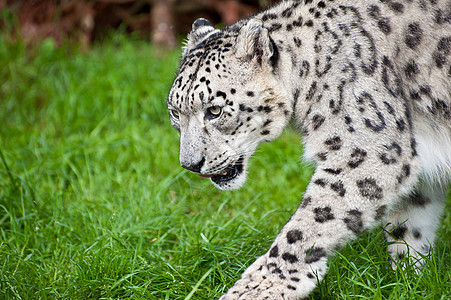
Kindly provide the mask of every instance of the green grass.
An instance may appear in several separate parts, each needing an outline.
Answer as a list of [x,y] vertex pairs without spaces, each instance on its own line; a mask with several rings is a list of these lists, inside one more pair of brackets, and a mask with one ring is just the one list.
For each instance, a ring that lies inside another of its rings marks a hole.
[[[266,251],[274,237],[295,210],[313,170],[300,163],[300,137],[289,129],[276,142],[262,145],[252,161],[246,186],[237,192],[219,192],[206,180],[182,170],[178,162],[178,134],[170,126],[165,109],[165,100],[178,64],[178,52],[159,54],[147,43],[118,34],[81,55],[67,46],[57,50],[49,40],[28,51],[21,42],[0,41],[0,297],[9,299],[62,298],[215,299],[228,288],[254,259]],[[449,299],[451,295],[451,214],[448,200],[448,211],[442,223],[435,253],[428,258],[423,274],[417,274],[410,269],[393,271],[388,266],[382,230],[366,234],[341,250],[330,261],[330,271],[311,297],[318,299]]]

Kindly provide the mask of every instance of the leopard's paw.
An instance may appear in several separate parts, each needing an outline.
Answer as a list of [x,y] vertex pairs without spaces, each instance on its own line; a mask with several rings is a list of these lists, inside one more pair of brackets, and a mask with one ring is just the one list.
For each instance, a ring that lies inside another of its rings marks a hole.
[[298,300],[307,296],[309,292],[316,284],[310,280],[303,280],[295,276],[286,276],[279,272],[272,270],[272,272],[265,266],[260,268],[255,273],[246,272],[243,274],[243,278],[237,281],[233,287],[224,295],[219,300],[236,300],[253,299],[257,300],[264,299],[286,299]]
[[233,287],[224,295],[220,298],[221,300],[252,299],[296,299],[300,299],[288,289],[286,284],[281,279],[273,278],[261,277],[260,280],[254,280],[257,278],[244,278],[237,281]]

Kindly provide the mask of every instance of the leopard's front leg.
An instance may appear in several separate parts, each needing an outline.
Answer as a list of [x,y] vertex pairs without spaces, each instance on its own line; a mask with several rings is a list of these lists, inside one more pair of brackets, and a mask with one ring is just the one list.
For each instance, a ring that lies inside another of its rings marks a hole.
[[[341,246],[365,230],[373,227],[378,224],[388,208],[396,203],[400,191],[409,189],[411,184],[415,180],[407,180],[412,174],[405,174],[406,164],[388,170],[368,157],[368,151],[361,149],[353,149],[349,154],[347,163],[341,167],[336,164],[327,166],[318,167],[304,196],[302,203],[296,212],[278,235],[268,252],[263,255],[244,272],[241,279],[221,298],[222,300],[237,299],[300,299],[308,295],[315,287],[317,282],[323,278],[327,269],[327,256],[332,254]],[[365,164],[365,168],[356,168],[361,164]]]

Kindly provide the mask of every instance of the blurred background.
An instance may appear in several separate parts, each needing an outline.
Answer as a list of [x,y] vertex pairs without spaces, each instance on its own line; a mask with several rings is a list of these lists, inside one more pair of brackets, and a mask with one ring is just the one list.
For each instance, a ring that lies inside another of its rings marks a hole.
[[46,38],[53,38],[57,45],[68,39],[80,42],[82,49],[88,49],[90,44],[94,41],[102,38],[108,31],[122,27],[128,32],[134,32],[155,44],[170,48],[176,47],[179,36],[188,34],[193,20],[200,17],[207,18],[215,25],[229,25],[278,1],[272,0],[0,0],[0,10],[2,14],[0,21],[0,30],[16,22],[14,36],[24,38],[28,44],[35,44]]

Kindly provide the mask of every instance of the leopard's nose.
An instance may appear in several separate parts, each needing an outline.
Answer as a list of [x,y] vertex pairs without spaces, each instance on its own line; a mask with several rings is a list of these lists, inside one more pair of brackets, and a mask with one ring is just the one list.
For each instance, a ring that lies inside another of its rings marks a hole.
[[199,173],[200,173],[201,169],[205,162],[205,158],[203,156],[201,160],[197,162],[187,161],[181,161],[181,166],[186,169],[192,172]]

